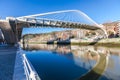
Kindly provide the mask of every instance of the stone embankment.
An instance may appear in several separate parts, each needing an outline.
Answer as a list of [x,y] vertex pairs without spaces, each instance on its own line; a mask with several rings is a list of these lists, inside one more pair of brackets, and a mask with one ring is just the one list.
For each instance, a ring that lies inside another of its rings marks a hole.
[[95,45],[105,46],[112,47],[120,47],[120,38],[111,38],[107,39],[103,39],[97,42]]
[[[70,42],[71,45],[95,45],[96,46],[120,47],[120,38],[108,38],[108,39],[102,39],[98,41],[92,41],[92,40],[76,40],[76,39],[71,39]],[[44,41],[44,42],[30,42],[28,44],[46,44],[47,42]],[[58,43],[57,41],[52,42],[50,44],[57,44]],[[62,42],[62,43],[65,43],[65,42]],[[59,42],[60,43],[60,42]]]
[[81,41],[77,40],[71,40],[71,44],[74,45],[90,45],[101,46],[114,47],[120,47],[120,38],[109,38],[107,39],[102,39],[98,41],[84,40],[79,40]]

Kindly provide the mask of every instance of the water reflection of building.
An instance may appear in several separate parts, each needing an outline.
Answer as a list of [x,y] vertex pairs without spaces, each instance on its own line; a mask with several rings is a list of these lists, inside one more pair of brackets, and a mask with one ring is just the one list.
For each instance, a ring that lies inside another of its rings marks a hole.
[[[38,50],[40,49],[43,50],[49,50],[53,52],[56,52],[54,53],[60,55],[64,55],[67,57],[65,58],[73,59],[75,64],[78,66],[83,67],[87,69],[92,69],[98,62],[101,56],[100,55],[106,56],[104,57],[109,59],[106,59],[109,61],[106,63],[106,67],[104,73],[102,75],[106,76],[108,79],[115,80],[119,80],[120,74],[119,68],[120,66],[120,49],[118,48],[113,48],[101,47],[85,46],[71,46],[69,45],[65,46],[51,45],[41,44],[39,45],[29,45],[29,48]],[[72,58],[70,58],[69,54],[70,54]]]
[[26,46],[25,49],[30,50],[54,50],[56,46],[57,48],[57,45],[49,45],[49,46],[46,44],[28,44],[27,48]]
[[[79,66],[85,67],[86,69],[90,69],[95,65],[99,58],[99,55],[97,53],[93,53],[94,47],[88,46],[80,46],[82,47],[78,46],[73,46],[71,47],[72,51],[72,54],[73,52],[75,64],[77,64]],[[91,51],[90,52],[90,50],[91,50]]]
[[100,57],[96,57],[99,55],[95,54],[93,54],[88,50],[91,49],[93,51],[94,48],[89,46],[90,47],[87,47],[83,46],[85,47],[80,46],[82,47],[77,46],[73,46],[67,45],[68,46],[56,45],[48,45],[44,44],[36,45],[32,44],[34,45],[30,44],[29,47],[31,51],[32,49],[35,50],[40,50],[38,49],[43,50],[48,50],[56,52],[60,54],[61,56],[61,54],[64,55],[71,54],[75,62],[75,64],[77,64],[79,66],[86,67],[86,69],[89,69],[93,67],[91,66],[94,66],[96,62],[99,58]]

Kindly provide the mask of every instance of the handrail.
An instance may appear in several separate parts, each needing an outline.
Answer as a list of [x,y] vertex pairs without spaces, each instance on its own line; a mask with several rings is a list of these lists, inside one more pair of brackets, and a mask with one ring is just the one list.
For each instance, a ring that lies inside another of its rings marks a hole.
[[24,67],[26,78],[28,80],[41,80],[34,68],[27,58],[25,54],[24,55],[22,48],[21,50],[20,44],[16,44],[19,46],[17,46],[20,53],[22,57]]
[[23,56],[23,62],[26,75],[27,80],[41,80],[38,75],[34,68],[33,67],[28,60],[25,54],[21,55]]
[[41,80],[34,68],[30,62],[27,58],[26,55],[21,48],[19,43],[14,46],[18,47],[18,50],[22,58],[23,63],[24,67],[25,74],[26,78],[26,80]]
[[[26,75],[26,79],[29,80],[41,80],[34,68],[27,58],[25,54],[23,53],[22,55],[24,67],[25,73]],[[21,47],[19,47],[20,52],[21,51]]]

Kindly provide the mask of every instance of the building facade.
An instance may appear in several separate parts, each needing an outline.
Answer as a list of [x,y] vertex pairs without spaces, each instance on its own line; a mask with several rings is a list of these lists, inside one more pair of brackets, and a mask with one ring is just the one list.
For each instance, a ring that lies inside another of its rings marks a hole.
[[108,35],[108,37],[112,38],[113,37],[120,37],[120,21],[116,21],[114,22],[104,23],[103,26],[104,24],[104,29],[107,31]]

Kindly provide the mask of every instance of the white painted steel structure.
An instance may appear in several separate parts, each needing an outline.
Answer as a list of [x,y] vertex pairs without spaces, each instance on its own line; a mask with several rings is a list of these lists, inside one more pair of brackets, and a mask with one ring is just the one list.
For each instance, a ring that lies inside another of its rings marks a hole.
[[88,16],[86,14],[79,10],[64,10],[62,11],[58,11],[45,13],[38,14],[25,16],[19,17],[17,19],[32,18],[36,18],[36,17],[48,15],[53,14],[58,14],[62,13],[75,12],[80,14],[84,16],[83,17],[92,22],[93,22],[95,25],[100,26]]
[[102,31],[107,38],[107,34],[106,30],[104,30],[102,26],[98,24],[88,16],[86,14],[79,10],[62,10],[64,11],[60,11],[50,12],[38,14],[25,16],[19,17],[16,18],[17,22],[18,22],[22,23],[20,22],[28,23],[31,28],[31,26],[34,27],[39,27],[37,26],[42,27],[52,27],[67,28],[76,28],[85,29],[96,30],[100,29],[98,30],[102,30]]
[[24,66],[26,77],[27,80],[41,80],[36,72],[30,63],[25,54],[23,54],[23,60]]

